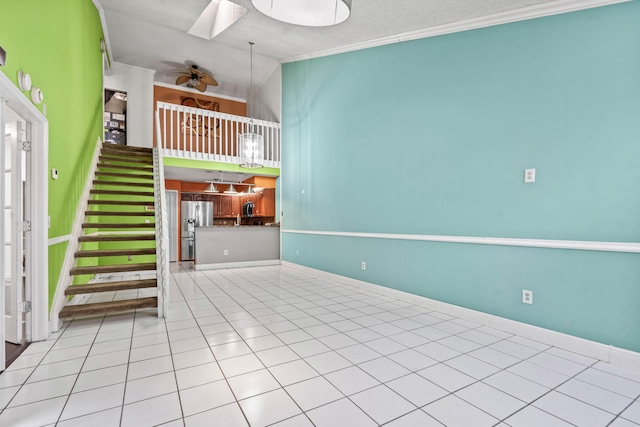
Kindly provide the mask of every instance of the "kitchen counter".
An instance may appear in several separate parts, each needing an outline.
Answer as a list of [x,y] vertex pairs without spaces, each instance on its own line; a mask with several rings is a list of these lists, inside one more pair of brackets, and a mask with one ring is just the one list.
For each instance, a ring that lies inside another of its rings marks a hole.
[[195,231],[195,257],[194,264],[196,270],[201,270],[252,266],[275,265],[280,264],[280,230],[278,225],[272,226],[219,226],[197,227]]

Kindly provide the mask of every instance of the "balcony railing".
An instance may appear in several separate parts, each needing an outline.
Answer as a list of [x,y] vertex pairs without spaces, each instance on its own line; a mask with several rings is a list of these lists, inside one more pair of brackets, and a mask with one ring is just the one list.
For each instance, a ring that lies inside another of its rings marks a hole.
[[239,163],[239,134],[249,132],[252,123],[254,132],[264,136],[264,153],[263,166],[280,168],[281,156],[281,124],[179,105],[162,102],[158,102],[156,112],[157,122],[156,144],[161,144],[163,156],[214,161],[230,163]]

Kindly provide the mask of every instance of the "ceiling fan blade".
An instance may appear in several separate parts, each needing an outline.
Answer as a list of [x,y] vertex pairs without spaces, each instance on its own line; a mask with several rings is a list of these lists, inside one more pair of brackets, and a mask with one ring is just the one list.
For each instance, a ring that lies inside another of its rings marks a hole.
[[207,84],[201,81],[200,80],[198,84],[194,86],[197,90],[201,92],[205,92],[206,88],[207,88]]
[[214,86],[218,86],[218,83],[211,75],[204,73],[203,72],[199,79],[202,82],[208,85]]
[[179,76],[176,80],[176,85],[180,85],[186,83],[190,80],[191,80],[190,75],[181,75],[183,76]]

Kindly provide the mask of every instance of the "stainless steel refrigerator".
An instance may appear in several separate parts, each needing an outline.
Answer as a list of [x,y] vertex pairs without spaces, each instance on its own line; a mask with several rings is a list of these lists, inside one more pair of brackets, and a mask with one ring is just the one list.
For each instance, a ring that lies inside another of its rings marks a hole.
[[193,260],[195,256],[195,227],[212,226],[214,215],[213,202],[197,201],[181,201],[181,208],[182,233],[181,242],[181,260]]

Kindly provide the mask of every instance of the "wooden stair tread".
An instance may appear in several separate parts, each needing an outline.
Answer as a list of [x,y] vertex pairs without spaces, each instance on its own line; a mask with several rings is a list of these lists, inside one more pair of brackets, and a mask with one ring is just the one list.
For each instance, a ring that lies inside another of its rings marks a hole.
[[101,151],[102,154],[110,156],[127,156],[145,158],[153,159],[153,153],[124,150],[116,150],[108,148],[103,148]]
[[130,195],[143,196],[147,196],[154,197],[154,192],[129,191],[109,190],[98,190],[92,189],[91,191],[90,189],[90,194],[100,194],[123,195]]
[[141,206],[154,206],[154,201],[136,201],[114,200],[88,200],[88,205],[118,205]]
[[114,145],[103,145],[102,149],[103,149],[128,152],[134,152],[153,153],[153,149],[148,147],[126,146],[112,144]]
[[105,249],[97,250],[82,250],[75,252],[74,256],[75,258],[94,257],[123,256],[156,255],[156,248],[144,248],[142,249],[115,249],[103,250]]
[[103,273],[128,272],[135,271],[141,271],[156,270],[156,263],[124,264],[100,266],[91,266],[75,267],[70,270],[70,275],[100,274]]
[[138,171],[153,172],[153,167],[139,166],[110,164],[106,163],[98,163],[97,167],[101,169],[114,169],[129,170]]
[[115,291],[124,290],[140,289],[144,288],[157,287],[157,279],[148,279],[146,280],[134,280],[126,281],[104,282],[70,286],[70,287],[65,290],[65,295],[73,295],[90,293]]
[[106,235],[86,236],[82,236],[77,240],[81,243],[88,242],[111,242],[134,241],[155,241],[155,234],[141,234],[137,235],[131,234],[125,235]]
[[65,306],[60,312],[59,317],[64,318],[83,316],[99,315],[107,313],[136,309],[157,307],[157,297],[150,297],[146,298],[142,298],[129,300],[122,300],[109,302],[93,303],[89,304],[69,305]]
[[124,157],[116,157],[103,155],[99,155],[99,162],[106,162],[129,163],[135,163],[152,165],[154,160],[150,159],[143,159]]
[[153,180],[153,174],[133,174],[125,173],[109,172],[105,172],[97,171],[95,175],[101,177],[116,177],[136,179]]
[[137,212],[125,212],[119,211],[115,212],[111,211],[85,211],[85,216],[155,216],[155,213],[153,211]]
[[155,223],[83,223],[82,226],[83,229],[90,228],[155,228]]
[[97,180],[93,180],[93,185],[122,186],[130,186],[150,188],[154,188],[154,183],[145,183],[125,181],[113,181]]

